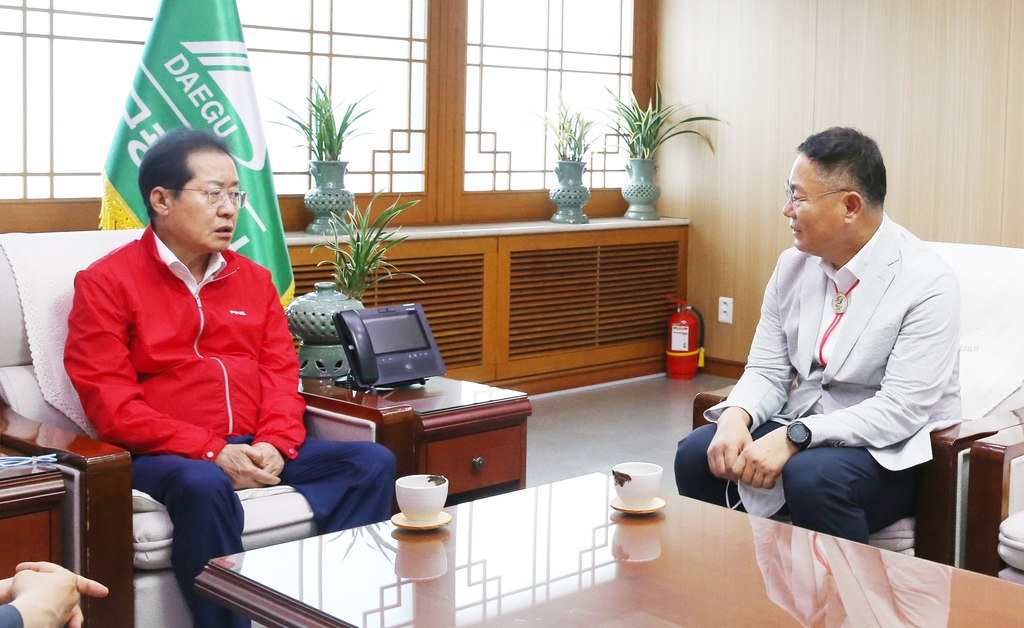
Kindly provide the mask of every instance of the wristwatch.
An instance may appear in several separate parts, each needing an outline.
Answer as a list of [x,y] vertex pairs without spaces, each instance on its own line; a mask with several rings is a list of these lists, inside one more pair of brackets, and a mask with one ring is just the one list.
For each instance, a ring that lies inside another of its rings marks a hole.
[[806,425],[799,421],[794,421],[787,426],[786,433],[788,440],[801,451],[807,448],[811,441],[812,437],[811,432]]

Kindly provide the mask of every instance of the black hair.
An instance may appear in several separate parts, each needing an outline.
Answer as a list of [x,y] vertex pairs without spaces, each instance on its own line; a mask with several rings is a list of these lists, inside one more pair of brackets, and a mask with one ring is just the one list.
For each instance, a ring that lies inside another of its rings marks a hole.
[[178,195],[182,187],[195,176],[189,166],[188,159],[191,154],[209,151],[219,151],[231,156],[231,151],[227,144],[221,139],[204,132],[185,127],[179,127],[164,134],[147,150],[139,166],[138,181],[139,190],[142,196],[150,223],[154,222],[154,213],[149,196],[155,187],[162,187],[172,191],[175,199]]
[[816,163],[821,175],[828,178],[846,179],[843,184],[853,183],[866,200],[868,205],[879,207],[883,205],[887,189],[885,165],[878,144],[871,138],[854,128],[834,127],[810,136],[798,146],[798,151]]

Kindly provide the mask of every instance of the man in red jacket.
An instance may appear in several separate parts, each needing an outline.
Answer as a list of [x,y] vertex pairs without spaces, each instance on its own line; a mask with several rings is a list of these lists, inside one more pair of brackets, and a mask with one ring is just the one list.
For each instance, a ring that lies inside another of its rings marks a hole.
[[282,484],[291,485],[308,500],[321,533],[339,530],[388,519],[392,500],[396,458],[385,448],[370,442],[334,442],[306,438],[302,417],[306,405],[298,393],[298,363],[279,298],[268,270],[229,250],[240,209],[246,202],[227,144],[211,135],[184,128],[170,132],[151,146],[140,164],[139,185],[151,223],[140,239],[112,252],[77,275],[64,365],[100,438],[132,452],[133,486],[165,504],[173,524],[172,566],[198,627],[246,626],[249,622],[198,596],[192,591],[192,582],[210,558],[242,551],[243,509],[233,490]]

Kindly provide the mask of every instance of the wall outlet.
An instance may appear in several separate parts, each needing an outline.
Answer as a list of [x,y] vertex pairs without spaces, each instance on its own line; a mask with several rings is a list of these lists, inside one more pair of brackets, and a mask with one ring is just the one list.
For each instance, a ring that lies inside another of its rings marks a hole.
[[718,307],[718,320],[720,323],[731,324],[733,323],[733,299],[730,297],[723,297],[725,296],[719,298]]

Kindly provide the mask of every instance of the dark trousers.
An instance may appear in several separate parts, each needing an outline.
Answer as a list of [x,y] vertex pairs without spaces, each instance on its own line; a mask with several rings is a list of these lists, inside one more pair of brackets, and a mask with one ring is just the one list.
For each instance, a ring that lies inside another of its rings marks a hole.
[[[891,472],[878,464],[866,449],[851,447],[817,447],[798,452],[787,461],[781,473],[787,509],[794,525],[866,544],[870,534],[914,514],[914,474],[912,469]],[[727,484],[730,506],[740,500],[734,484],[713,475],[709,469],[707,451],[718,426],[711,424],[696,429],[679,443],[675,460],[675,474],[678,491],[681,495],[724,506]],[[755,440],[782,426],[770,421],[754,430],[752,435]]]
[[[133,487],[147,493],[166,506],[174,528],[171,550],[171,560],[175,575],[193,615],[195,628],[247,627],[251,622],[194,593],[192,583],[210,559],[243,551],[241,540],[245,515],[229,478],[214,462],[190,459],[175,455],[144,455],[133,458]],[[396,464],[394,455],[384,447],[370,442],[338,442],[307,438],[294,460],[286,461],[280,476],[282,483],[291,486],[309,501],[319,531],[324,534],[389,519],[391,514]],[[227,438],[231,444],[250,443],[252,436]]]

